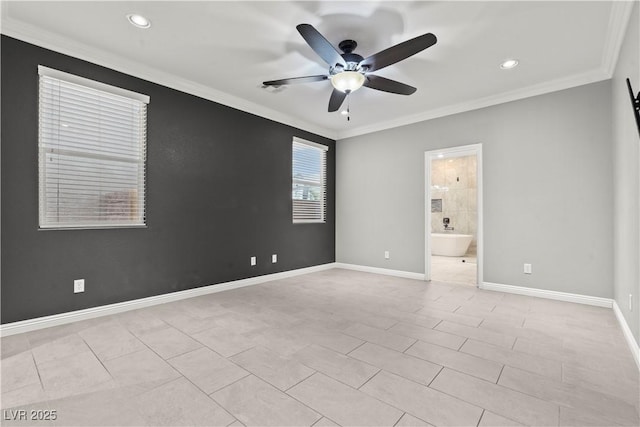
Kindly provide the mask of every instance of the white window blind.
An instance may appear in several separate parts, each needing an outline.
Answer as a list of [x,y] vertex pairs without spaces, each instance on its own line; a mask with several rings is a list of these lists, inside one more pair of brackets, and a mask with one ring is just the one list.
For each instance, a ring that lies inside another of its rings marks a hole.
[[40,66],[39,71],[39,228],[94,228],[140,226],[145,224],[146,107],[149,100],[147,96]]
[[292,189],[293,223],[311,223],[318,222],[322,223],[326,221],[326,158],[328,147],[294,137],[292,145]]

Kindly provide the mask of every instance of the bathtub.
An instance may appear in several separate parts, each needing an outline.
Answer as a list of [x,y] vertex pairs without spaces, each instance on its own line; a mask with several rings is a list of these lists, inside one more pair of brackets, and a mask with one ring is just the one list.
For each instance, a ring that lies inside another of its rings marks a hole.
[[432,233],[431,236],[431,255],[454,256],[464,256],[473,238],[473,235],[459,234],[454,234]]

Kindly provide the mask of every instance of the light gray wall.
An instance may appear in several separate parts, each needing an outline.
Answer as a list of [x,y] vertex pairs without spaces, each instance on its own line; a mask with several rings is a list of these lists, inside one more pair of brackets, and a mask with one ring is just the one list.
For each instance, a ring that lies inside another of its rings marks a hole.
[[[425,208],[424,151],[477,143],[483,143],[484,196],[484,281],[609,298],[613,297],[612,279],[613,215],[611,128],[611,84],[606,81],[338,141],[337,146],[337,201],[336,258],[338,262],[424,273]],[[523,263],[532,263],[533,275],[523,275]],[[391,251],[391,259],[384,260],[384,250]]]
[[[640,224],[640,194],[639,162],[640,158],[640,139],[633,115],[625,79],[630,78],[635,93],[640,92],[639,31],[639,8],[636,2],[612,81],[614,189],[615,210],[614,217],[614,291],[615,299],[635,337],[636,342],[640,341]],[[629,310],[629,294],[633,295],[634,312]]]

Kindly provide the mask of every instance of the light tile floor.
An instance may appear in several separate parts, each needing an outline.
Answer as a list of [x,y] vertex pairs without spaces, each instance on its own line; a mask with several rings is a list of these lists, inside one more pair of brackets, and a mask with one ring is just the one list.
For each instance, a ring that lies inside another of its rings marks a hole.
[[435,281],[473,285],[477,285],[477,259],[474,254],[461,257],[452,257],[431,255],[431,279]]
[[[408,426],[423,425],[491,426],[522,425],[640,425],[638,371],[611,309],[485,291],[465,285],[420,281],[335,269],[8,337],[2,339],[2,425],[98,426],[313,425],[317,426],[352,425]],[[32,416],[45,418],[55,413],[55,420],[31,420]]]

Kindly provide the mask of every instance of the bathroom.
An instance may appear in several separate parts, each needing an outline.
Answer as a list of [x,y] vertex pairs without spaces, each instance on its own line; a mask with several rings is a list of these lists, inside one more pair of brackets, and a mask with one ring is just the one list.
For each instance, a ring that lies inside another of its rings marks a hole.
[[436,281],[477,285],[477,252],[478,220],[477,155],[468,155],[449,157],[441,154],[431,160],[431,280]]

